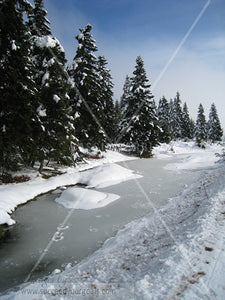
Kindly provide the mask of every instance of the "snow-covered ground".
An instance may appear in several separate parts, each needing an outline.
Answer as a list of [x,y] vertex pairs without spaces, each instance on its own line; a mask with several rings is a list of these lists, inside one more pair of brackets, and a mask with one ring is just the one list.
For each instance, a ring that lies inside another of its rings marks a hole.
[[119,197],[118,195],[106,193],[102,193],[97,191],[89,190],[83,188],[79,188],[73,187],[64,191],[59,198],[56,198],[56,202],[62,205],[67,208],[78,209],[94,209],[96,208],[105,206],[114,201],[120,198]]
[[[218,159],[214,154],[222,151],[222,147],[217,145],[209,146],[204,150],[195,147],[193,143],[184,143],[180,142],[172,145],[162,145],[154,150],[155,156],[159,159],[169,158],[174,155],[182,155],[183,161],[178,164],[168,164],[167,168],[177,172],[188,168],[192,170],[202,167],[214,167],[210,171],[208,170],[202,179],[188,188],[180,195],[170,200],[166,206],[156,209],[145,217],[127,224],[124,229],[120,230],[115,237],[108,239],[100,249],[74,267],[61,272],[57,269],[52,276],[40,281],[24,285],[18,292],[2,297],[4,299],[150,299],[224,299],[225,283],[224,279],[225,254],[225,165],[215,164]],[[93,170],[89,170],[90,174],[85,178],[85,184],[92,186],[116,183],[115,178],[107,180],[106,175],[103,171],[106,166],[100,167],[104,175],[103,182],[92,174]],[[136,175],[121,169],[122,172],[128,172],[128,178]],[[68,173],[57,177],[62,178],[70,174]],[[66,185],[63,183],[59,180],[57,185]],[[91,178],[95,178],[96,182],[92,183]],[[42,182],[51,182],[52,178]],[[125,180],[125,173],[120,180]],[[21,186],[26,187],[29,183],[25,183]],[[75,173],[70,170],[72,177]],[[119,174],[115,170],[116,178]],[[7,185],[8,188],[16,185]]]

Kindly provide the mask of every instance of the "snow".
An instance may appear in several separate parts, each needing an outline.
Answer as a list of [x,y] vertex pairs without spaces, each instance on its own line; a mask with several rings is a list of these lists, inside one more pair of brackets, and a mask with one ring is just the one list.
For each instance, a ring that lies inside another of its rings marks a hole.
[[128,180],[141,177],[141,175],[133,174],[133,171],[125,168],[121,166],[114,164],[108,164],[100,166],[98,168],[92,169],[85,172],[82,177],[80,181],[81,184],[85,184],[89,187],[103,188],[109,186]]
[[54,38],[50,36],[43,36],[39,37],[37,36],[34,41],[38,47],[43,48],[55,48],[53,47],[59,46],[62,52],[64,52],[64,50],[59,41],[54,37]]
[[66,93],[65,96],[66,99],[70,99],[70,95],[69,97],[68,93]]
[[78,39],[79,41],[84,39],[84,35],[85,34],[81,33],[78,35]]
[[74,119],[76,119],[80,117],[80,114],[76,111],[74,115]]
[[224,299],[224,291],[225,287],[224,278],[225,254],[224,244],[225,238],[225,221],[224,217],[225,203],[225,191],[224,187],[225,175],[225,166],[219,166],[208,173],[201,180],[187,189],[179,196],[170,200],[167,205],[152,212],[140,219],[128,224],[113,237],[107,240],[101,248],[78,264],[58,274],[53,274],[47,278],[24,286],[18,291],[2,297],[2,299],[32,299],[35,295],[40,299],[80,299],[84,293],[87,299],[106,299],[106,290],[108,294],[107,299],[208,299]]
[[114,201],[120,198],[118,195],[105,193],[100,192],[82,188],[78,188],[74,187],[66,190],[62,193],[60,197],[55,200],[58,203],[69,209],[82,209],[86,210],[93,209],[105,206]]
[[6,131],[6,125],[4,123],[2,127],[2,132],[5,133]]
[[[192,143],[177,142],[169,145],[162,145],[154,149],[154,153],[157,159],[168,159],[179,154],[183,157],[183,168],[179,165],[173,166],[172,171],[187,169],[189,160],[189,170],[194,170],[199,167],[200,160],[207,167],[213,166],[200,180],[169,201],[165,206],[156,209],[145,216],[128,224],[113,237],[107,240],[101,248],[75,266],[66,269],[61,273],[55,272],[48,278],[21,286],[20,290],[1,297],[3,299],[49,299],[79,299],[83,298],[90,299],[162,299],[224,299],[225,284],[224,279],[225,257],[225,164],[215,163],[214,153],[223,151],[221,145],[208,145],[204,150],[197,147]],[[107,164],[101,164],[94,168],[81,173],[75,172],[73,168],[68,168],[66,174],[46,180],[39,178],[42,182],[39,186],[42,191],[44,185],[51,187],[53,181],[58,179],[58,184],[64,185],[64,182],[75,181],[78,176],[80,182],[84,182],[89,186],[102,187],[112,184],[116,184],[116,175],[120,175],[120,181],[136,175],[131,172],[108,162],[125,159],[119,152],[109,152],[104,160]],[[64,191],[58,200],[69,208],[77,208],[85,205],[81,195],[91,199],[87,209],[110,196],[104,193],[94,195],[90,189],[79,189],[74,187]],[[19,185],[6,185],[7,200],[11,203],[9,188]],[[35,181],[29,182],[22,184],[25,193],[25,187]],[[0,205],[3,199],[1,192],[4,187],[0,187]],[[99,164],[99,160],[93,162],[92,166]],[[17,189],[17,196],[21,196],[19,192]]]
[[46,111],[46,109],[43,109],[41,105],[37,108],[37,112],[40,117],[44,117],[47,116]]
[[43,75],[42,80],[42,85],[46,84],[45,83],[49,78],[49,72],[47,72]]
[[54,94],[53,96],[53,100],[57,103],[60,101],[60,97],[58,95]]
[[49,67],[53,65],[55,62],[55,58],[54,57],[52,58],[47,62],[47,66],[49,66]]
[[15,43],[15,40],[12,40],[12,50],[15,51],[17,50],[17,47]]
[[172,154],[177,155],[183,155],[184,159],[182,163],[178,164],[172,164],[166,168],[173,170],[180,169],[191,169],[199,167],[202,163],[202,167],[213,166],[218,159],[215,155],[215,153],[221,153],[223,147],[219,144],[211,144],[213,145],[207,144],[206,149],[202,149],[196,146],[195,142],[190,142],[176,141],[169,144],[163,144],[153,149],[153,154],[159,159],[169,158]]
[[6,224],[11,225],[15,224],[15,221],[11,219],[7,212],[3,210],[0,210],[0,219],[2,224]]
[[[64,174],[46,179],[40,178],[39,173],[33,174],[27,174],[34,176],[31,180],[27,182],[15,184],[0,185],[0,209],[1,213],[0,218],[0,224],[5,224],[12,225],[14,222],[10,215],[18,205],[23,204],[43,193],[45,193],[55,189],[60,186],[73,185],[80,183],[91,186],[100,187],[111,185],[127,180],[136,178],[140,176],[133,173],[132,171],[114,164],[114,162],[134,159],[113,151],[108,151],[103,159],[99,160],[87,160],[86,165],[81,165],[76,168],[62,168],[62,172],[66,172]],[[105,201],[108,202],[109,198],[105,197]]]

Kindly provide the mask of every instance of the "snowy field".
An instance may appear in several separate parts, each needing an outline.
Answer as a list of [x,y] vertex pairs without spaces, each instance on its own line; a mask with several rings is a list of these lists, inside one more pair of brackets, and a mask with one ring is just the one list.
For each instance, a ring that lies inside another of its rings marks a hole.
[[[172,145],[162,145],[155,149],[154,153],[157,159],[169,158],[175,155],[183,156],[181,163],[168,163],[167,168],[176,172],[186,169],[192,170],[211,167],[200,181],[187,188],[182,194],[170,200],[168,204],[161,208],[157,209],[140,219],[127,224],[124,229],[120,230],[115,237],[108,239],[100,249],[74,267],[64,271],[56,270],[52,276],[37,282],[24,284],[18,292],[0,298],[5,299],[224,299],[225,281],[224,282],[225,253],[225,166],[217,163],[216,152],[221,153],[222,147],[218,145],[208,146],[205,150],[195,147],[193,143],[185,143],[179,142]],[[110,162],[121,161],[128,158],[118,153],[109,152],[102,161],[92,161],[89,166],[95,166],[95,168],[82,172],[72,169],[66,169],[67,173],[47,180],[36,178],[27,183],[15,184],[0,187],[0,206],[5,214],[9,224],[13,222],[10,214],[19,203],[23,203],[39,194],[55,188],[79,182],[91,187],[96,186],[101,187],[136,178],[136,174],[127,169]],[[103,193],[96,195],[90,195],[89,202],[86,207],[82,199],[73,188],[69,188],[62,193],[61,204],[72,208],[83,207],[83,209],[90,209],[98,205],[105,205],[116,199],[116,195],[107,195]],[[19,199],[15,202],[15,194]],[[88,193],[93,191],[87,189]]]

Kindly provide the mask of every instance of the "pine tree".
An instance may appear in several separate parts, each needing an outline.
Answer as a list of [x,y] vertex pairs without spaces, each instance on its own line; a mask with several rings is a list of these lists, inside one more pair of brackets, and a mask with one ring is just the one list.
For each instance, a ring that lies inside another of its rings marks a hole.
[[222,140],[223,132],[217,112],[217,110],[215,104],[213,103],[210,110],[208,124],[207,123],[208,131],[208,139],[213,143],[217,142]]
[[32,11],[29,16],[29,20],[28,24],[30,28],[32,36],[44,36],[51,35],[50,24],[49,20],[46,18],[47,12],[44,8],[44,4],[43,0],[34,0],[35,7],[34,8]]
[[98,115],[99,120],[106,134],[109,143],[113,143],[112,142],[115,138],[115,129],[116,125],[115,114],[113,99],[113,94],[112,87],[113,89],[112,77],[110,73],[110,71],[107,67],[107,62],[104,56],[100,55],[99,57],[98,55],[98,73],[100,77],[100,89],[99,91],[101,104],[103,108],[103,113],[102,115]]
[[106,144],[106,137],[99,121],[102,117],[104,110],[101,100],[100,90],[101,91],[100,81],[101,82],[98,72],[98,64],[97,59],[94,53],[97,51],[97,47],[91,33],[92,27],[89,23],[84,29],[80,29],[80,34],[76,36],[78,43],[78,47],[74,59],[72,69],[70,70],[70,74],[74,83],[75,87],[70,93],[73,104],[74,113],[76,116],[75,125],[80,143],[85,147],[92,148],[90,147],[96,146],[104,151]]
[[195,137],[197,145],[200,147],[202,147],[204,142],[207,140],[206,120],[204,112],[204,109],[201,103],[198,108],[198,113],[196,123]]
[[159,101],[157,112],[157,114],[159,121],[160,132],[159,133],[159,141],[162,143],[168,143],[171,141],[172,137],[172,133],[170,132],[169,123],[170,119],[169,108],[169,104],[166,98],[163,96]]
[[130,77],[127,74],[124,84],[123,89],[123,93],[120,100],[120,106],[121,118],[119,124],[119,134],[117,138],[116,143],[118,143],[121,141],[124,143],[129,143],[130,139],[129,134],[129,127],[130,119],[132,116],[134,112],[132,107],[130,104],[131,93],[132,85]]
[[43,0],[36,0],[32,16],[30,16],[29,23],[31,30],[34,34],[31,39],[33,44],[32,51],[32,60],[34,68],[34,78],[37,90],[35,96],[36,123],[34,141],[35,139],[35,150],[31,152],[33,153],[32,162],[37,158],[40,162],[40,172],[45,159],[49,160],[52,159],[65,164],[71,164],[73,161],[71,150],[71,143],[75,142],[74,129],[70,120],[69,105],[70,102],[68,94],[70,87],[68,80],[68,76],[65,70],[66,59],[64,51],[58,40],[50,35],[49,22],[46,18],[46,12],[43,5]]
[[179,92],[177,92],[175,99],[174,97],[173,106],[173,118],[174,116],[173,123],[173,128],[174,138],[177,139],[184,137],[182,135],[183,117],[183,115],[181,105],[182,101],[181,101]]
[[171,134],[171,138],[173,141],[174,137],[174,131],[176,120],[176,116],[174,107],[174,103],[173,99],[170,99],[169,104],[169,109],[168,120],[169,130]]
[[119,128],[120,123],[122,118],[121,106],[118,100],[117,99],[114,106],[115,118],[115,134],[114,141],[112,141],[116,143],[119,138],[120,129]]
[[21,0],[0,1],[0,74],[1,72],[0,81],[0,164],[3,168],[3,172],[12,169],[17,168],[19,163],[21,163],[21,156],[26,150],[32,142],[31,137],[34,113],[32,104],[34,91],[33,82],[31,79],[31,65],[29,60],[30,38],[28,30],[23,20],[23,14],[28,14],[31,9],[29,2]]
[[123,88],[123,93],[120,100],[121,112],[125,117],[127,109],[128,108],[130,95],[131,91],[131,81],[129,76],[127,74]]
[[124,141],[127,142],[135,147],[135,152],[139,155],[143,157],[147,157],[151,156],[153,147],[158,144],[158,134],[159,130],[158,123],[158,119],[156,115],[156,105],[150,90],[150,84],[148,84],[148,81],[142,58],[139,55],[136,60],[136,64],[131,81],[132,82],[130,95],[126,115],[121,122],[124,127],[123,128],[122,135],[125,131],[124,137]]
[[192,139],[193,137],[193,127],[192,129],[193,123],[191,121],[189,114],[187,103],[185,102],[183,107],[182,118],[182,138],[187,139]]
[[191,117],[190,122],[190,129],[191,139],[194,139],[195,135],[195,130],[196,130],[195,126],[195,122]]

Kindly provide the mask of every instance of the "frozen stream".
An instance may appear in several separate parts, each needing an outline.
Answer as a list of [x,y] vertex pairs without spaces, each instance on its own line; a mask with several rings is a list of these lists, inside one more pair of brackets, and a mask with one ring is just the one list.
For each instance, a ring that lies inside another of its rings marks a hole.
[[[106,239],[112,236],[127,223],[137,218],[144,216],[152,209],[152,205],[157,207],[161,206],[167,202],[168,198],[176,196],[179,193],[188,185],[196,181],[201,175],[202,170],[190,170],[177,172],[164,168],[171,163],[176,163],[184,159],[184,155],[174,155],[173,158],[166,158],[161,160],[154,158],[150,159],[136,160],[120,163],[121,166],[131,169],[144,177],[137,180],[132,180],[98,190],[102,192],[113,193],[121,196],[118,200],[105,207],[91,210],[74,210],[67,223],[61,232],[61,236],[52,243],[51,247],[30,279],[35,280],[51,273],[56,269],[65,269],[69,263],[75,264],[92,253],[101,246]],[[17,223],[10,231],[10,233],[6,241],[0,245],[0,291],[2,292],[10,288],[15,288],[18,284],[22,284],[41,255],[59,226],[68,214],[68,210],[53,200],[60,195],[60,191],[57,190],[52,193],[38,197],[37,201],[33,201],[17,209],[13,216]]]

